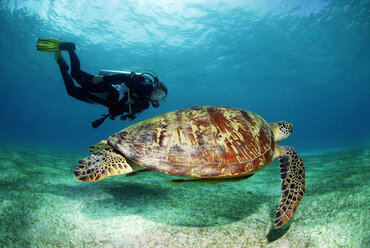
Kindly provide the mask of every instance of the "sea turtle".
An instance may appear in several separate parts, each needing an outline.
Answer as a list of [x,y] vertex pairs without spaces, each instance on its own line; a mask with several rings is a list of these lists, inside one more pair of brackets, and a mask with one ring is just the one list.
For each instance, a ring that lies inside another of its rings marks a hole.
[[[249,177],[278,159],[280,163],[281,181],[281,200],[274,218],[274,227],[278,228],[285,224],[294,214],[305,192],[305,172],[302,160],[296,151],[291,147],[277,145],[276,143],[285,139],[292,133],[292,124],[288,122],[276,122],[269,124],[257,114],[232,107],[210,106],[200,106],[169,112],[132,125],[111,136],[107,140],[90,147],[93,152],[89,157],[79,161],[74,173],[77,178],[82,181],[98,181],[106,177],[131,173],[145,168],[176,176],[198,178],[197,180],[211,183],[229,181],[239,181]],[[183,182],[185,179],[180,179],[173,182]]]

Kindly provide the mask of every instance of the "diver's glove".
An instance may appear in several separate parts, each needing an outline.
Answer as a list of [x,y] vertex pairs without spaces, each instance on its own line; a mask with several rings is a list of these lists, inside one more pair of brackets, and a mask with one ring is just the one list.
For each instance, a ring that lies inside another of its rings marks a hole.
[[125,121],[127,118],[129,121],[133,121],[137,116],[133,114],[128,114],[124,115],[121,115],[120,118],[122,121]]

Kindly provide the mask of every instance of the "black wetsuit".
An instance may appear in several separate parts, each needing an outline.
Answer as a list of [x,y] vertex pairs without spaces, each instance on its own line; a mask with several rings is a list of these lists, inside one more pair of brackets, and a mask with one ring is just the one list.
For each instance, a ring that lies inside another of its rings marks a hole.
[[[134,74],[133,75],[117,74],[103,76],[103,81],[99,83],[93,83],[94,75],[85,72],[80,69],[80,62],[73,48],[68,50],[71,63],[71,74],[68,73],[68,64],[61,62],[59,62],[60,69],[64,82],[68,94],[73,97],[84,102],[101,104],[109,108],[109,118],[113,119],[117,116],[126,113],[130,113],[130,119],[135,118],[135,114],[137,114],[148,108],[150,103],[149,97],[154,87],[153,84],[145,82],[145,78],[143,76]],[[124,83],[129,89],[129,96],[127,90],[121,100],[119,100],[119,93],[113,85],[118,85]],[[131,109],[131,114],[130,111],[128,101],[128,97],[130,97]],[[74,79],[81,87],[76,86],[73,80]]]

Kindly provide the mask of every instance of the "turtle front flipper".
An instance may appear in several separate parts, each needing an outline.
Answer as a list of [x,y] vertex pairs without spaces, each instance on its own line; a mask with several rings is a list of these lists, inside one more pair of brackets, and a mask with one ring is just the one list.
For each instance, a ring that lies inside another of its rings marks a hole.
[[303,162],[301,158],[294,148],[285,146],[283,147],[278,147],[280,155],[278,158],[280,163],[281,179],[281,200],[274,218],[274,225],[276,229],[282,226],[293,216],[299,205],[305,192],[305,173],[304,166]]
[[93,153],[96,152],[106,149],[110,148],[112,147],[107,144],[107,140],[101,140],[100,142],[94,145],[89,146],[89,152]]
[[119,153],[115,152],[113,148],[104,149],[94,153],[84,159],[79,161],[77,166],[74,172],[74,174],[79,180],[87,182],[92,181],[98,181],[111,176],[120,175],[130,173],[143,168],[141,166],[130,161],[126,160],[126,158]]

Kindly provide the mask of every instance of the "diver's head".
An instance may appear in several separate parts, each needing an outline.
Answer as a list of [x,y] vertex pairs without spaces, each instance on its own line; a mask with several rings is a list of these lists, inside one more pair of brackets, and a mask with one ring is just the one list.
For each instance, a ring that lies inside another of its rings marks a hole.
[[166,99],[168,91],[166,87],[163,83],[159,81],[158,84],[153,90],[149,98],[152,103],[152,106],[156,108],[159,107],[159,103],[164,102]]

